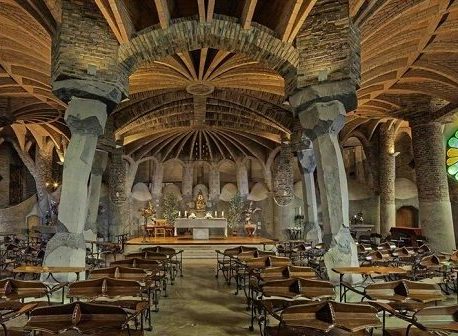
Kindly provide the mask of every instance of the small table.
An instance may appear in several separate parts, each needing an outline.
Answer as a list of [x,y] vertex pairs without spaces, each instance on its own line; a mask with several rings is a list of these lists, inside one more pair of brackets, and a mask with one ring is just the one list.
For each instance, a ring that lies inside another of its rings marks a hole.
[[380,275],[401,274],[405,274],[408,272],[401,268],[396,267],[382,266],[364,266],[360,267],[344,267],[334,268],[331,270],[340,275],[339,284],[339,299],[341,303],[344,298],[346,300],[346,291],[342,291],[343,278],[345,274],[371,275]]
[[54,281],[59,282],[54,276],[53,274],[64,273],[76,273],[76,280],[79,281],[80,277],[80,273],[86,271],[86,267],[59,267],[37,266],[23,265],[13,269],[14,274],[20,273],[35,274],[41,274],[48,273],[47,279],[51,277]]

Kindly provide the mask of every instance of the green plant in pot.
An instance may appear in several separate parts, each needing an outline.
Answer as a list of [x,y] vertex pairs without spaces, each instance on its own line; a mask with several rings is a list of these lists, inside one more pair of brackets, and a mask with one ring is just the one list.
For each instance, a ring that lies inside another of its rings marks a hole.
[[174,225],[176,219],[178,218],[179,212],[178,207],[179,209],[179,203],[178,199],[176,195],[172,193],[167,193],[163,198],[161,203],[164,220],[165,219],[169,225]]
[[238,230],[243,218],[243,211],[245,207],[245,201],[238,191],[235,196],[229,201],[229,206],[227,212],[227,220],[229,229],[231,229],[233,235],[237,235]]

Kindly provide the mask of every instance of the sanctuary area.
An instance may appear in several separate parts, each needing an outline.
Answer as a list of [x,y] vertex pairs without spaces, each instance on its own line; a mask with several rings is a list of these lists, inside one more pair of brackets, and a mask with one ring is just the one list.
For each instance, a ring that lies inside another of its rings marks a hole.
[[458,11],[458,0],[0,0],[0,316],[1,334],[17,336],[43,334],[197,336],[259,335],[263,336],[368,335],[408,336],[458,335]]

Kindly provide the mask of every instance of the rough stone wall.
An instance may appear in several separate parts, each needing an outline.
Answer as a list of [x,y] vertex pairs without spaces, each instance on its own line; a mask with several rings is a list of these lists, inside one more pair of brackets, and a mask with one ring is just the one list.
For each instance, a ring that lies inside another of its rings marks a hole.
[[318,78],[320,71],[329,71],[328,80],[335,81],[349,79],[357,86],[360,80],[360,33],[358,27],[352,23],[349,14],[349,9],[348,0],[319,0],[312,10],[300,31],[296,39],[297,48],[299,53],[299,64],[297,73],[298,77],[298,87],[304,87],[318,83]]
[[[101,13],[94,1],[72,0],[62,0],[62,22],[53,41],[52,60],[52,82],[69,79],[95,80],[107,83],[117,88],[122,92],[126,93],[127,84],[128,78],[126,74],[122,73],[121,69],[117,62],[118,52],[118,42],[112,32],[106,20]],[[95,65],[97,72],[95,76],[88,74],[88,65]]]
[[20,232],[26,228],[26,217],[32,210],[36,203],[36,196],[34,195],[26,200],[14,206],[2,209],[0,209],[0,232]]
[[0,206],[1,208],[9,206],[9,192],[10,170],[10,152],[9,147],[4,144],[0,148],[0,174],[1,178],[0,183]]
[[410,165],[413,159],[413,153],[412,142],[410,137],[407,133],[403,132],[398,135],[395,144],[395,150],[400,153],[396,158],[396,178],[406,178],[411,180],[415,182],[416,178],[415,175],[415,171]]
[[395,202],[395,189],[394,191],[395,183],[395,157],[393,156],[395,148],[395,127],[388,128],[387,124],[381,125],[379,141],[380,167],[379,173],[380,183],[380,197],[382,203],[391,204]]

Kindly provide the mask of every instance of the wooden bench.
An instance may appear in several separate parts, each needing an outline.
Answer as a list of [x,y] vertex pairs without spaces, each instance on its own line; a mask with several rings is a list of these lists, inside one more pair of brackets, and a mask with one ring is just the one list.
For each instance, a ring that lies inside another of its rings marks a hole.
[[380,301],[379,300],[390,302],[388,304],[395,310],[405,310],[413,312],[423,308],[428,305],[435,304],[446,299],[438,285],[434,284],[404,280],[369,284],[364,290],[363,295],[370,300]]
[[[99,278],[99,279],[80,281],[69,284],[68,289],[67,297],[72,301],[76,300],[80,301],[81,299],[100,304],[106,304],[119,306],[126,310],[132,316],[139,316],[142,320],[148,318],[149,328],[152,329],[151,312],[151,306],[150,308],[151,297],[144,297],[142,285],[137,281],[108,278]],[[132,297],[132,299],[128,299],[125,297]]]
[[159,294],[161,290],[161,283],[145,270],[140,268],[133,268],[121,267],[112,267],[97,269],[91,271],[88,276],[88,280],[104,278],[109,278],[125,280],[131,280],[139,282],[147,291],[148,297],[152,297],[153,302],[155,306],[154,312],[159,311]]
[[51,287],[47,285],[40,281],[30,281],[11,279],[5,279],[0,281],[0,298],[3,300],[13,300],[36,299],[46,298],[48,304],[51,303],[51,295],[57,291],[62,290],[62,297],[64,294],[64,288],[66,284],[59,284]]
[[106,305],[78,302],[68,304],[34,309],[31,313],[28,321],[24,328],[27,331],[37,331],[56,335],[64,333],[70,330],[75,331],[79,334],[84,335],[103,335],[107,336],[128,335],[143,335],[143,323],[139,331],[130,330],[129,325],[129,321],[136,319],[137,315],[128,315],[122,308],[111,305]]
[[366,330],[383,326],[380,320],[377,316],[377,309],[368,305],[354,304],[331,302],[321,302],[298,305],[293,305],[286,308],[281,312],[279,325],[271,330],[270,335],[340,335],[364,335]]
[[147,247],[142,249],[142,252],[152,252],[165,254],[169,257],[169,261],[173,264],[176,264],[180,272],[180,275],[182,278],[183,274],[183,250],[175,250],[174,248],[168,247],[158,246],[154,246],[152,247]]
[[293,299],[300,298],[304,298],[312,300],[326,300],[335,298],[336,295],[334,285],[328,281],[316,280],[298,278],[296,279],[290,279],[270,281],[262,285],[262,297],[277,297]]

